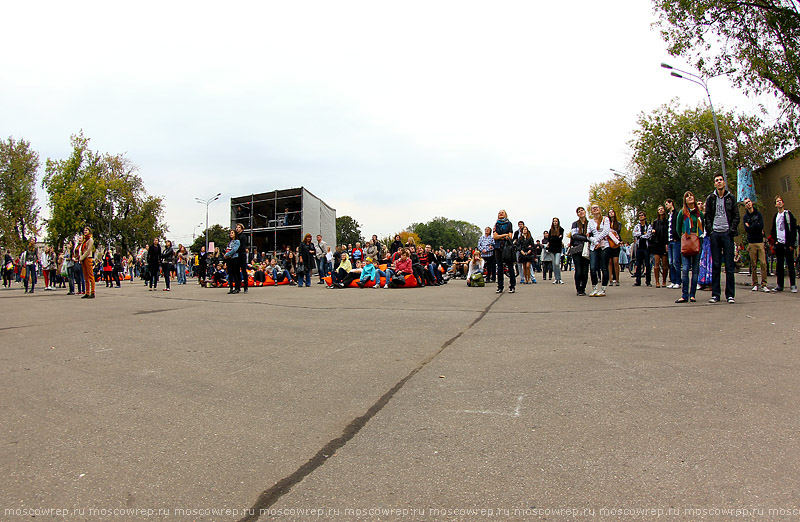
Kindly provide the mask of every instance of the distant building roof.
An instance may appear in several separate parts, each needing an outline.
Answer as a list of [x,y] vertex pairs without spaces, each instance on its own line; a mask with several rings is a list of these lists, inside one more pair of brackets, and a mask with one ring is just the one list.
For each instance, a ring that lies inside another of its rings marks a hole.
[[794,148],[796,149],[791,150],[780,157],[761,167],[755,169],[754,173],[759,173],[764,170],[792,156],[796,155],[800,155],[800,147]]

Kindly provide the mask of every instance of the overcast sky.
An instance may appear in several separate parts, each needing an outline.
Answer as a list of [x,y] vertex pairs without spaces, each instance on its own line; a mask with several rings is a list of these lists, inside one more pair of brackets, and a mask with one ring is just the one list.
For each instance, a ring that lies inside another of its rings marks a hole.
[[[547,2],[515,2],[429,1],[421,2],[107,2],[5,2],[0,40],[0,136],[29,140],[43,160],[65,158],[70,152],[69,137],[82,129],[93,150],[125,155],[137,165],[149,193],[164,197],[170,239],[187,244],[206,209],[194,200],[222,192],[224,199],[210,206],[210,223],[229,224],[229,197],[303,185],[343,215],[355,217],[366,237],[388,235],[437,216],[466,220],[482,227],[494,223],[498,209],[507,208],[511,221],[525,220],[534,231],[546,229],[553,215],[571,223],[575,206],[586,204],[589,184],[610,179],[609,167],[625,171],[631,154],[628,145],[639,112],[648,112],[676,97],[690,107],[706,98],[701,87],[672,77],[658,65],[663,61],[685,69],[687,64],[669,57],[655,28],[651,3],[645,0]],[[725,77],[709,81],[715,107],[755,112],[755,105],[730,88]],[[44,192],[39,191],[40,204],[46,208]]]

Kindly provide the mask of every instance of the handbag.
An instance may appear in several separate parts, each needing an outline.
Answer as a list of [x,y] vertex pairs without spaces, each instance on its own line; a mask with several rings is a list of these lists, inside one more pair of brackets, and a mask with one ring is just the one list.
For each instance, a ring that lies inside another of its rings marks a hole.
[[296,274],[300,275],[301,274],[305,274],[306,270],[306,268],[303,262],[299,262],[301,263],[298,263],[295,270]]
[[572,245],[568,248],[567,253],[568,256],[581,255],[583,250],[583,246],[579,244],[577,245]]
[[693,233],[689,234],[685,233],[681,237],[681,254],[685,256],[692,256],[697,255],[700,251],[700,242],[699,237],[697,233]]
[[591,258],[590,257],[590,243],[591,242],[587,241],[583,243],[582,256],[583,257],[587,259]]
[[506,263],[515,263],[515,253],[513,245],[507,240],[506,243],[503,247],[502,254],[502,261]]
[[620,246],[620,239],[615,230],[612,229],[607,236],[607,239],[611,248],[616,248]]
[[390,281],[390,284],[394,286],[404,286],[406,282],[405,277],[404,275],[400,274],[393,274]]
[[27,274],[26,267],[25,268],[24,264],[20,270],[20,277],[21,279],[25,279]]

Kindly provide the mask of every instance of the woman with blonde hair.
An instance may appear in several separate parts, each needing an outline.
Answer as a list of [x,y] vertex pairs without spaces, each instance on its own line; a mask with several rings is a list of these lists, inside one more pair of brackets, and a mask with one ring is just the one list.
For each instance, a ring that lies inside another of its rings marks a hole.
[[589,224],[590,258],[590,274],[594,290],[588,295],[591,297],[605,297],[609,278],[609,245],[607,237],[611,229],[609,218],[603,216],[599,204],[593,203],[591,207],[592,218],[588,220]]

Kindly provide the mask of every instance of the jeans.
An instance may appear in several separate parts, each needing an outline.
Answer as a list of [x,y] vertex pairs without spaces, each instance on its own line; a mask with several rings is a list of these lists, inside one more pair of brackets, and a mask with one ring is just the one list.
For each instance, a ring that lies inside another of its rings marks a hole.
[[34,265],[25,265],[26,275],[24,281],[24,287],[27,292],[29,289],[29,282],[30,280],[30,291],[33,291],[36,283],[37,283],[37,267]]
[[636,253],[636,286],[641,284],[642,271],[644,268],[646,284],[650,286],[651,280],[651,272],[650,255],[648,249],[642,248],[637,248]]
[[384,285],[388,285],[391,279],[393,274],[392,270],[387,268],[387,270],[386,271],[378,269],[376,272],[377,281],[376,279],[376,285],[380,285],[380,278],[382,275],[385,279]]
[[70,269],[76,285],[76,289],[78,293],[85,293],[85,284],[82,267],[80,263],[76,262],[71,269]]
[[[591,251],[590,260],[590,274],[593,285],[597,285],[599,281],[603,287],[608,286],[609,276],[609,267],[610,251],[609,247],[604,249],[596,249]],[[599,273],[601,277],[598,277],[598,271]]]
[[170,274],[172,266],[168,263],[162,263],[162,272],[165,284],[167,289],[170,289]]
[[579,293],[584,293],[587,285],[589,273],[589,260],[583,257],[581,253],[572,255],[575,269],[574,272],[574,278],[576,290]]
[[177,267],[177,284],[186,284],[186,265],[178,262]]
[[495,248],[495,258],[497,269],[497,288],[502,291],[504,288],[504,264],[508,269],[508,273],[510,281],[509,288],[514,289],[516,285],[515,265],[515,261],[504,262],[502,258],[503,253],[501,248]]
[[553,262],[552,266],[553,266],[554,277],[556,281],[561,281],[561,253],[553,253]]
[[287,270],[276,267],[272,269],[271,276],[276,285],[279,280],[279,274],[283,274],[281,275],[288,280],[289,283],[293,282],[290,272]]
[[667,246],[667,250],[669,267],[669,274],[670,282],[674,284],[682,283],[682,258],[680,245],[680,241],[670,241]]
[[793,250],[783,244],[776,242],[774,246],[777,260],[776,271],[776,280],[778,288],[783,289],[784,285],[784,264],[788,265],[789,282],[791,286],[796,286],[796,278],[794,261]]
[[322,278],[328,275],[329,269],[329,264],[327,259],[324,255],[323,257],[317,259],[317,265],[318,271],[319,281],[324,282]]
[[724,260],[726,277],[725,294],[726,299],[735,297],[735,265],[734,261],[735,249],[733,238],[728,232],[712,232],[710,236],[710,240],[712,260],[712,297],[721,298],[721,267]]
[[[701,255],[699,253],[692,256],[687,256],[681,255],[682,261],[681,277],[682,291],[682,298],[685,300],[695,297],[698,284],[700,259]],[[689,286],[689,272],[690,268],[692,272],[691,281],[691,286]]]

